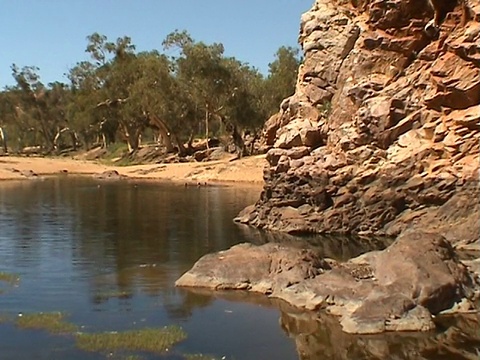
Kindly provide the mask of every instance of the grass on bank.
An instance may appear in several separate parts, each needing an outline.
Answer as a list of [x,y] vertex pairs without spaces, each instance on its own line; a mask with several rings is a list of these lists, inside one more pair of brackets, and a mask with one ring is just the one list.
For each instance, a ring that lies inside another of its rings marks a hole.
[[133,165],[137,164],[136,162],[131,160],[128,155],[128,147],[126,143],[120,142],[115,143],[111,144],[107,147],[107,153],[99,160],[106,165],[125,166]]
[[149,328],[138,330],[133,330],[121,332],[109,332],[89,334],[90,333],[80,333],[76,335],[77,345],[80,349],[87,351],[94,351],[98,352],[105,351],[116,351],[120,350],[129,351],[147,351],[157,353],[162,353],[166,351],[174,345],[186,339],[187,335],[179,326],[168,326],[161,329]]
[[23,329],[27,329],[44,330],[50,333],[55,334],[71,334],[77,332],[78,328],[75,324],[69,323],[64,320],[65,316],[63,313],[57,312],[53,312],[51,313],[44,313],[22,314],[19,315],[16,320],[16,324],[19,328]]

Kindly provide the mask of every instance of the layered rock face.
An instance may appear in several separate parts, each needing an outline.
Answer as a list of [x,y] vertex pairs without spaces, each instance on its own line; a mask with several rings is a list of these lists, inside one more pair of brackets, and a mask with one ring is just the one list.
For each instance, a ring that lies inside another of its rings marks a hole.
[[282,103],[280,112],[268,121],[265,130],[265,143],[272,148],[267,153],[268,165],[264,175],[265,185],[259,202],[241,212],[237,220],[260,228],[297,233],[338,233],[396,236],[410,227],[439,232],[453,243],[471,244],[480,238],[479,198],[480,84],[480,0],[470,0],[470,16],[466,25],[461,24],[461,7],[457,6],[442,23],[438,38],[430,38],[423,28],[434,15],[426,0],[317,0],[311,10],[302,16],[300,40],[305,57],[299,73],[295,94]]

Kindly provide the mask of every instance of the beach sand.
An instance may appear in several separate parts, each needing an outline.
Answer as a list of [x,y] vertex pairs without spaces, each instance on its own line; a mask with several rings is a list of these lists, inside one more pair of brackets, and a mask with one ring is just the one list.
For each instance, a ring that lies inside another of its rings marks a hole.
[[247,157],[237,160],[233,160],[233,155],[222,160],[207,162],[199,162],[121,166],[109,165],[94,161],[81,160],[63,157],[56,158],[46,157],[26,157],[6,156],[0,157],[0,180],[26,179],[65,173],[70,174],[92,176],[99,175],[106,171],[115,170],[121,175],[131,179],[147,179],[163,181],[170,181],[188,183],[215,183],[219,182],[227,184],[249,184],[261,187],[263,183],[263,169],[266,162],[265,155]]

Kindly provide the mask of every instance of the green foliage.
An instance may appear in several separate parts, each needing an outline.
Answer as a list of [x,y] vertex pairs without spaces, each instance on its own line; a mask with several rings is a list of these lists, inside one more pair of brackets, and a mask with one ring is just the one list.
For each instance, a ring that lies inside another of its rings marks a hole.
[[131,161],[128,157],[128,148],[126,144],[119,142],[110,144],[107,148],[106,156],[102,157],[101,162],[108,165],[123,166],[135,165],[135,163]]
[[332,110],[332,106],[331,101],[325,101],[321,104],[317,105],[317,107],[321,114],[322,115],[327,118],[330,114]]
[[297,69],[301,60],[297,49],[282,46],[277,52],[266,77],[250,66],[224,54],[224,46],[220,43],[208,44],[196,41],[185,31],[173,31],[163,42],[164,50],[173,55],[168,56],[156,50],[137,52],[130,37],[126,36],[111,41],[104,35],[95,32],[87,37],[86,51],[92,60],[77,63],[68,73],[69,84],[55,83],[45,85],[41,82],[37,67],[29,66],[20,68],[13,64],[11,72],[17,84],[0,92],[0,125],[9,134],[9,144],[17,148],[26,146],[41,145],[47,152],[57,148],[59,135],[66,130],[73,132],[84,147],[88,148],[97,143],[107,146],[120,140],[126,143],[130,153],[138,149],[140,136],[149,128],[160,135],[170,152],[175,146],[182,153],[183,144],[194,136],[219,136],[229,133],[235,137],[243,130],[258,131],[269,116],[277,110],[282,100],[294,92]]
[[274,61],[269,64],[269,75],[265,83],[265,105],[270,115],[278,111],[278,108],[282,101],[284,99],[294,94],[297,74],[299,66],[302,60],[299,54],[299,50],[291,47],[281,47],[277,52]]

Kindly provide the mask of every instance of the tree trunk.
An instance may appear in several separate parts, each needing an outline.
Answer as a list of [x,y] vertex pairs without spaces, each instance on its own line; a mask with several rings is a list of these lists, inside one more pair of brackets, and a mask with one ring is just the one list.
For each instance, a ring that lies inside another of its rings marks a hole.
[[101,148],[106,148],[111,144],[116,142],[116,133],[118,129],[118,125],[112,125],[112,122],[109,122],[107,118],[103,118],[101,122],[99,123],[98,128],[97,139],[96,143],[101,143]]
[[235,147],[236,147],[237,151],[238,158],[249,155],[248,154],[248,150],[245,145],[243,138],[236,125],[224,117],[220,115],[216,114],[216,115],[225,126],[226,130],[231,132],[231,133]]
[[128,149],[129,154],[131,154],[137,150],[138,150],[139,146],[141,131],[142,130],[137,127],[133,127],[126,125],[124,125],[124,132],[126,137]]
[[70,133],[72,142],[73,150],[76,151],[79,144],[80,143],[79,140],[77,133],[74,131],[70,130]]
[[2,143],[3,150],[4,154],[8,154],[7,142],[6,135],[6,134],[3,128],[1,126],[0,129],[0,140]]
[[188,155],[188,152],[183,143],[180,141],[179,140],[176,134],[172,134],[173,137],[176,143],[177,143],[179,156],[184,157]]
[[42,135],[46,143],[47,149],[49,152],[55,149],[54,138],[55,138],[54,134],[53,136],[54,130],[48,127],[48,125],[44,118],[38,105],[37,104],[37,108],[39,112],[39,118],[41,126],[40,132]]
[[194,152],[193,145],[194,135],[193,131],[192,131],[189,137],[189,139],[187,143],[187,150],[189,155],[193,154]]
[[246,155],[247,155],[247,150],[244,143],[242,135],[239,132],[236,125],[232,124],[232,135],[234,143],[237,149],[237,154],[239,159],[240,158]]
[[206,146],[208,150],[209,148],[208,140],[209,138],[209,114],[208,105],[206,106],[205,117],[205,134]]
[[58,151],[59,149],[59,141],[62,134],[68,132],[70,135],[73,150],[75,151],[77,148],[78,137],[76,133],[67,127],[65,128],[59,129],[56,134],[53,141],[54,147],[54,149]]
[[149,123],[152,127],[153,126],[158,129],[158,130],[161,136],[166,147],[167,152],[169,153],[174,151],[174,147],[171,140],[171,133],[168,128],[164,121],[162,121],[159,117],[154,114],[150,114],[148,115]]

